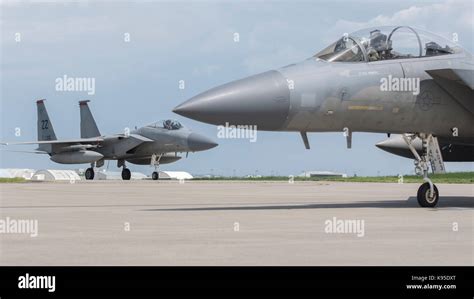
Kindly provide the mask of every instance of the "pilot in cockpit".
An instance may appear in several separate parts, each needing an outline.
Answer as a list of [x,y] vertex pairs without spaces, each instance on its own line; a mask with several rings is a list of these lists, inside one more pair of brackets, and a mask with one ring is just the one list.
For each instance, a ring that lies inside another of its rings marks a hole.
[[376,61],[384,59],[389,59],[390,55],[390,48],[387,42],[387,36],[381,33],[380,30],[377,29],[370,32],[370,39],[369,44],[367,50],[367,54],[369,61]]
[[163,127],[169,130],[173,129],[172,128],[172,121],[170,120],[165,120],[163,123]]

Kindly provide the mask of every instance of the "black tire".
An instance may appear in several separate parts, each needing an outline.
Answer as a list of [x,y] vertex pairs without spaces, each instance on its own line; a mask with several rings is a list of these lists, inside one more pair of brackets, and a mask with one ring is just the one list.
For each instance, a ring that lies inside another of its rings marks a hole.
[[436,206],[439,199],[439,193],[437,188],[436,185],[433,185],[434,189],[434,197],[432,198],[429,197],[430,186],[428,182],[426,182],[420,186],[418,190],[417,197],[418,202],[421,207],[434,207]]
[[159,173],[155,171],[155,172],[152,173],[152,180],[158,180],[159,178]]
[[130,180],[131,178],[131,172],[128,168],[124,168],[122,171],[122,174],[121,175],[123,180]]
[[94,172],[93,168],[88,168],[87,170],[86,168],[85,175],[85,179],[88,180],[93,180],[94,178]]

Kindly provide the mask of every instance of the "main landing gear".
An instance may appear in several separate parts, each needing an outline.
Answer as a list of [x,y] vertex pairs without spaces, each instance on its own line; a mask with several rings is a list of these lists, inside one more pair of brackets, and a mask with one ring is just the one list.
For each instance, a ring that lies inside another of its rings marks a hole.
[[125,160],[118,160],[117,163],[117,167],[123,167],[121,174],[122,179],[125,180],[130,180],[131,178],[131,173],[130,169],[126,168]]
[[88,180],[92,180],[94,179],[94,175],[95,175],[93,166],[91,167],[86,169],[85,173],[84,176],[85,174],[85,179]]
[[153,154],[151,157],[151,160],[150,165],[154,167],[155,169],[155,170],[152,174],[152,180],[158,180],[159,178],[159,174],[158,169],[160,160],[162,156],[162,154],[158,155],[157,154]]
[[124,167],[121,174],[123,180],[130,180],[131,178],[131,173],[130,169]]
[[99,168],[103,166],[105,162],[104,159],[100,159],[100,160],[90,163],[91,167],[86,169],[85,173],[84,173],[86,181],[87,180],[93,180],[95,175],[94,169],[95,167]]
[[[417,194],[417,201],[421,207],[434,207],[437,205],[439,198],[439,193],[437,188],[429,178],[428,176],[429,164],[430,162],[433,173],[445,173],[444,163],[437,138],[430,134],[425,134],[422,133],[418,134],[405,134],[402,136],[415,158],[415,173],[419,175],[423,175],[423,179],[425,182],[419,188]],[[412,143],[417,136],[422,140],[422,152],[421,157],[418,153]]]

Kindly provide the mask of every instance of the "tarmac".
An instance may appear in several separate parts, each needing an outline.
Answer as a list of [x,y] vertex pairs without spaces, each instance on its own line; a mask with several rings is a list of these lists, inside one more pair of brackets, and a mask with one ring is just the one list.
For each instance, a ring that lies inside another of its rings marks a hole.
[[27,232],[3,231],[0,235],[0,265],[246,265],[474,265],[474,184],[437,184],[441,197],[437,208],[420,208],[416,200],[417,184],[310,182],[284,182],[166,181],[75,181],[69,182],[55,182],[0,184],[0,220],[10,225],[21,220],[37,221],[37,236]]

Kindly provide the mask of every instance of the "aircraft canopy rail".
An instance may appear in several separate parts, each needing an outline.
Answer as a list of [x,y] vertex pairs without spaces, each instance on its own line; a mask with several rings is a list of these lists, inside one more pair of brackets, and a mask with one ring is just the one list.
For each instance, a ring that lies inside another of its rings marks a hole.
[[340,39],[313,56],[316,58],[331,62],[368,62],[385,60],[415,58],[453,54],[462,52],[462,48],[456,44],[444,38],[425,31],[406,26],[380,26],[361,30],[350,34],[346,34]]

